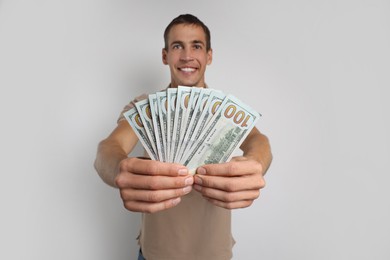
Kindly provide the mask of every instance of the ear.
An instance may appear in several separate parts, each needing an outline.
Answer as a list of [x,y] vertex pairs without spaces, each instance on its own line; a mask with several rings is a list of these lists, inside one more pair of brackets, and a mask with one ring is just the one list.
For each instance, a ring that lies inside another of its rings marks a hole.
[[207,53],[207,65],[210,65],[212,62],[212,58],[213,50],[210,48]]
[[162,61],[164,65],[168,65],[167,56],[167,51],[164,47],[162,50]]

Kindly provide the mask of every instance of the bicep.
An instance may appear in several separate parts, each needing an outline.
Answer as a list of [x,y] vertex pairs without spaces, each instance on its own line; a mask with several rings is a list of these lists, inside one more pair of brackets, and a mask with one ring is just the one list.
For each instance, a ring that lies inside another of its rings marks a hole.
[[259,131],[256,127],[254,127],[241,145],[240,148],[244,153],[245,154],[255,154],[262,153],[265,149],[267,152],[270,148],[269,147],[269,142],[267,136],[266,136]]
[[243,142],[240,147],[241,150],[245,151],[247,147],[253,145],[257,140],[263,136],[255,126],[248,135]]

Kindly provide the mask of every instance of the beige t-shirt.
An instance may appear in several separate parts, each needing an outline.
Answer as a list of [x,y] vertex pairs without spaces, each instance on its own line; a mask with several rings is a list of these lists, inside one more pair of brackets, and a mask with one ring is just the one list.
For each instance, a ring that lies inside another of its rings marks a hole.
[[[143,213],[142,218],[142,224],[139,239],[139,243],[144,256],[148,260],[203,260],[207,259],[220,260],[232,259],[232,248],[235,243],[231,233],[231,211],[226,209],[215,206],[202,197],[198,192],[193,190],[192,192],[182,197],[182,201],[174,208],[151,214]],[[124,119],[122,113],[134,107],[134,103],[147,97],[146,93],[137,97],[124,108],[118,121]]]

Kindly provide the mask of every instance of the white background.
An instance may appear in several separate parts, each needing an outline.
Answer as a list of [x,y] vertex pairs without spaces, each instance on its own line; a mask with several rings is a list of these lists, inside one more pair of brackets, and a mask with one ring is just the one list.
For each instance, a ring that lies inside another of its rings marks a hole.
[[41,0],[32,1],[0,0],[0,108],[1,124],[0,147],[1,169],[0,194],[1,216],[0,229],[0,259],[135,259],[137,253],[136,238],[140,218],[139,214],[127,212],[123,207],[117,191],[102,182],[92,167],[98,142],[110,133],[123,106],[133,97],[144,92],[156,92],[169,83],[169,70],[161,63],[162,34],[165,26],[180,13],[194,13],[208,25],[212,33],[214,60],[205,77],[209,86],[235,95],[264,115],[257,126],[271,139],[274,161],[266,176],[267,186],[252,207],[234,211],[233,228],[237,243],[234,249],[234,259],[276,259],[298,260],[390,259],[390,205],[389,200],[390,148],[389,127],[390,47],[390,2],[385,0],[275,1],[205,1]]

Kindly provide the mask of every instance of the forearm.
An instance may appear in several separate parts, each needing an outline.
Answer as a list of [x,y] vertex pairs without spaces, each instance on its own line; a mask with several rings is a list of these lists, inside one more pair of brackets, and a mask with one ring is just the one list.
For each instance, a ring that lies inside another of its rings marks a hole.
[[112,141],[108,140],[104,140],[99,143],[96,159],[94,165],[97,172],[104,182],[113,187],[116,187],[115,180],[116,177],[119,172],[119,164],[122,160],[127,158],[127,153],[123,150],[119,144],[116,144]]
[[272,155],[270,146],[268,138],[257,130],[257,128],[254,128],[242,144],[240,148],[243,152],[243,156],[258,161],[262,165],[263,169],[263,176],[266,173],[272,161]]

